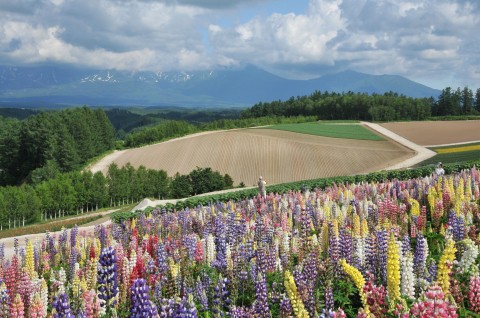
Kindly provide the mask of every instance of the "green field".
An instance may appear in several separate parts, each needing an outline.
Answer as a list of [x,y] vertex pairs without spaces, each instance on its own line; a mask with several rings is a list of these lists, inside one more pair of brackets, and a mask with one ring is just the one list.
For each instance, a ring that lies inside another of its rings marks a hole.
[[[480,150],[474,150],[470,151],[462,151],[447,153],[439,153],[433,157],[424,161],[420,162],[417,166],[425,166],[433,164],[437,164],[438,162],[447,163],[458,163],[470,161],[475,161],[480,159]],[[446,146],[442,147],[430,148],[431,150],[436,151],[440,149],[453,149],[458,148],[459,150],[462,146],[455,145],[457,146]],[[478,145],[478,143],[474,143],[472,144],[468,144],[468,146]]]
[[281,130],[326,137],[339,138],[363,140],[368,140],[381,141],[385,139],[369,130],[361,125],[357,124],[347,124],[325,123],[316,123],[284,124],[279,124],[270,126],[266,128],[277,130]]

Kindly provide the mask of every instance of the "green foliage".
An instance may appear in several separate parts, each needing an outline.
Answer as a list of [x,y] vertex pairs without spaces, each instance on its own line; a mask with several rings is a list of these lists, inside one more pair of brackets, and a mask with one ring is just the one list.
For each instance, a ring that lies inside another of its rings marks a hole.
[[174,138],[183,136],[197,132],[198,130],[196,127],[184,121],[168,121],[152,127],[145,128],[141,130],[133,132],[127,135],[125,139],[125,147],[137,147],[143,145],[164,141]]
[[315,116],[320,119],[329,120],[366,120],[377,121],[406,120],[423,120],[431,116],[432,110],[435,104],[434,99],[408,97],[391,92],[386,93],[382,95],[376,94],[370,95],[366,94],[349,92],[345,93],[325,92],[316,91],[308,96],[293,97],[286,101],[276,101],[256,104],[250,108],[242,112],[242,118],[254,118],[264,116]]
[[178,172],[174,177],[171,183],[171,192],[170,192],[173,198],[182,198],[190,196],[193,191],[193,189],[192,184],[188,175],[180,175]]
[[480,150],[474,150],[472,151],[468,151],[452,153],[448,153],[438,154],[418,164],[419,165],[434,165],[440,162],[447,164],[459,163],[472,161],[480,159]]
[[351,280],[335,279],[333,282],[333,294],[335,306],[343,309],[347,317],[356,317],[358,309],[362,307],[361,300],[357,289],[354,284]]
[[[25,181],[36,181],[35,178],[39,176],[43,179],[52,171],[52,166],[56,165],[60,171],[65,172],[72,171],[93,157],[108,150],[113,148],[115,140],[114,131],[112,126],[102,110],[93,110],[87,107],[83,107],[51,112],[41,112],[22,121],[16,121],[0,119],[0,185],[9,185],[20,184]],[[31,173],[39,168],[35,176]]]
[[360,125],[356,124],[340,124],[318,123],[287,124],[282,124],[270,126],[267,128],[277,130],[282,130],[306,134],[337,138],[342,138],[366,140],[384,140],[383,138]]

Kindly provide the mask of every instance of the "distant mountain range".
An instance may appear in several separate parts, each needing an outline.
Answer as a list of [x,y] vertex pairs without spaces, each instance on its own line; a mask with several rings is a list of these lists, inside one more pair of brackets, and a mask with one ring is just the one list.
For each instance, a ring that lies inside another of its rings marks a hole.
[[322,91],[374,93],[382,94],[389,91],[413,97],[438,97],[439,91],[397,75],[372,75],[351,71],[346,71],[308,80],[293,80],[280,77],[251,65],[241,69],[194,72],[127,72],[111,70],[93,70],[54,65],[50,66],[22,67],[0,66],[0,106],[35,106],[42,107],[58,105],[121,106],[176,106],[199,107],[251,106],[256,103],[287,99],[293,96],[309,95],[316,90]]

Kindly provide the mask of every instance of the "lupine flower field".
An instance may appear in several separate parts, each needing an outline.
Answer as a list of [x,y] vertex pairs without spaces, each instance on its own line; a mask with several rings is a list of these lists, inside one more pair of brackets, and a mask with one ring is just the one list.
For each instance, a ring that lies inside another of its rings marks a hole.
[[216,203],[211,205],[178,211],[167,211],[159,208],[131,220],[106,228],[98,226],[93,237],[75,228],[58,236],[48,235],[40,242],[28,242],[25,249],[17,249],[12,259],[5,260],[0,250],[0,317],[334,317],[475,317],[480,311],[479,245],[480,241],[479,172],[473,168],[454,175],[377,183],[338,185],[324,189],[270,195],[265,199],[259,197],[237,202]]

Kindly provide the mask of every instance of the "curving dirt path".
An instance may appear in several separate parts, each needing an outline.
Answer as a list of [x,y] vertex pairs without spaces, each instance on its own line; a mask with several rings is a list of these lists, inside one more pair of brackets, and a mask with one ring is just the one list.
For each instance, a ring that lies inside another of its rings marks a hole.
[[362,124],[382,135],[410,149],[416,152],[415,156],[390,166],[386,167],[385,170],[392,170],[399,169],[408,168],[414,165],[432,157],[436,155],[435,152],[423,146],[417,144],[407,139],[384,127],[378,124],[367,122],[362,122]]

